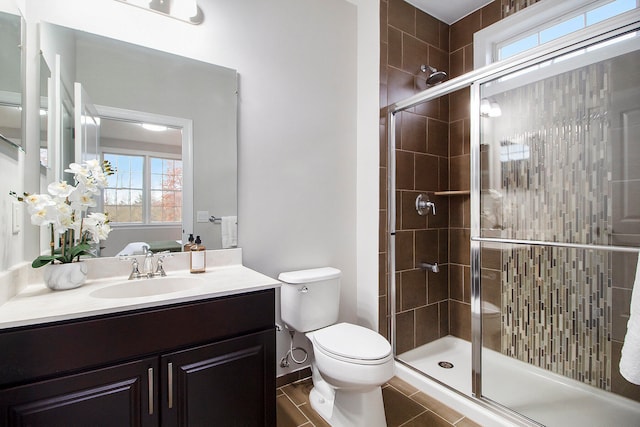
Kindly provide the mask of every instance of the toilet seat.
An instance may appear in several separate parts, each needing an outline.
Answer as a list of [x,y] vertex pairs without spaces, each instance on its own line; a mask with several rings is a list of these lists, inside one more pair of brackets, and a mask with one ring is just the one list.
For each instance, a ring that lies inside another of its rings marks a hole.
[[312,337],[314,348],[333,358],[355,364],[378,364],[385,363],[392,358],[390,343],[379,334],[367,328],[347,323],[339,323],[313,332]]

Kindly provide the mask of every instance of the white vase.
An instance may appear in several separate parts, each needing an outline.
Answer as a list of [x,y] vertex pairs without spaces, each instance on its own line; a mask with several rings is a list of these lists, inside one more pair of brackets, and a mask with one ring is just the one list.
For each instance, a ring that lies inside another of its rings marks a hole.
[[57,264],[50,264],[44,267],[43,279],[47,287],[53,290],[64,290],[76,288],[85,283],[87,275],[87,264],[84,262],[71,262],[73,263]]

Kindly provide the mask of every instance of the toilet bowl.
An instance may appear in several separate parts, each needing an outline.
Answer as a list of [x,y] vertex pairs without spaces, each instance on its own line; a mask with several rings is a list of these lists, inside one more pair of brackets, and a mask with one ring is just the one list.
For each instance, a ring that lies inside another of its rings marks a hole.
[[314,357],[312,365],[314,387],[310,394],[311,407],[333,426],[361,426],[382,427],[386,425],[381,389],[381,385],[390,379],[394,374],[394,362],[389,343],[380,335],[366,328],[348,323],[340,323],[306,334],[312,343]]
[[349,323],[336,323],[339,298],[339,270],[331,268],[322,268],[280,274],[279,279],[283,284],[281,291],[281,307],[282,319],[289,328],[304,333],[311,343],[313,351],[312,368],[313,388],[310,393],[310,401],[312,408],[333,427],[386,427],[381,385],[394,376],[394,360],[389,342],[379,334],[367,328]]

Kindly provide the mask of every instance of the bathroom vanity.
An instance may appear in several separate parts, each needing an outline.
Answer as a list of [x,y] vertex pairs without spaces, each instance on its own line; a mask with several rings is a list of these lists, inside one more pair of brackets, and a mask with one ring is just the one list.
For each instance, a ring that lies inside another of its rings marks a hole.
[[[66,319],[60,314],[50,317],[58,320],[14,321],[29,324],[7,327],[6,312],[19,311],[21,300],[10,301],[0,308],[0,426],[232,426],[275,426],[275,357],[274,298],[277,282],[239,265],[206,272],[202,278],[207,284],[200,290],[190,290],[149,298],[120,298],[98,304],[116,304],[111,308],[91,308],[88,313],[76,313]],[[50,297],[49,307],[57,306],[56,299],[89,298],[99,288],[111,285],[97,281],[76,290],[61,292],[38,291],[29,297],[44,300]],[[244,277],[229,288],[228,282],[234,274]]]

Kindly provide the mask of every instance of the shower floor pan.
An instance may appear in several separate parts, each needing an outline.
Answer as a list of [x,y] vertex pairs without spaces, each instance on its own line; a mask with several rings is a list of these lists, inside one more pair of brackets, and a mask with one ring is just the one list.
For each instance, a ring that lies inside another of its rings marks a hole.
[[[514,359],[491,350],[485,349],[483,353],[482,379],[484,396],[549,427],[600,427],[606,425],[620,427],[640,427],[640,403],[601,390]],[[455,337],[448,336],[399,355],[399,359],[416,369],[465,394],[471,396],[471,343]],[[442,368],[440,362],[452,364],[453,368]]]

